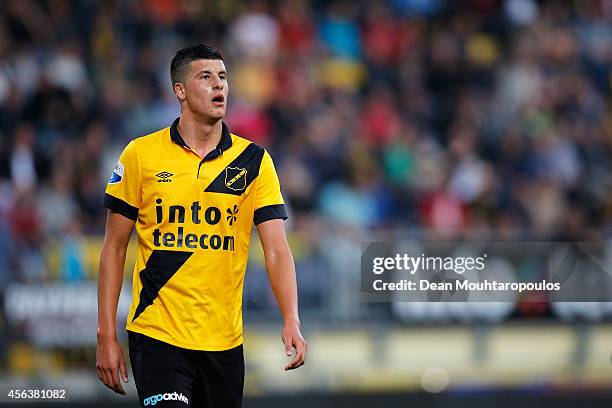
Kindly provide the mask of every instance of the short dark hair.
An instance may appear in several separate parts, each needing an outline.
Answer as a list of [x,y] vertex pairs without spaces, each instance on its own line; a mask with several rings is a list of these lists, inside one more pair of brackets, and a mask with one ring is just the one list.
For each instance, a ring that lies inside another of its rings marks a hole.
[[224,60],[220,52],[209,46],[201,44],[188,47],[178,50],[176,54],[171,61],[170,70],[172,85],[178,82],[183,82],[185,78],[185,73],[186,69],[192,61],[201,59],[216,60]]

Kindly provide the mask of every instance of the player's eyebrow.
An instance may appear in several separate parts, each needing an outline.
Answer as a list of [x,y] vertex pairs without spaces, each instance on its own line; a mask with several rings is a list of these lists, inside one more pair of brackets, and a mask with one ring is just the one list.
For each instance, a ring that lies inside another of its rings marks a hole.
[[[195,75],[208,74],[214,74],[210,71],[205,69],[200,71]],[[218,72],[218,75],[225,75],[227,74],[225,70],[223,70]]]

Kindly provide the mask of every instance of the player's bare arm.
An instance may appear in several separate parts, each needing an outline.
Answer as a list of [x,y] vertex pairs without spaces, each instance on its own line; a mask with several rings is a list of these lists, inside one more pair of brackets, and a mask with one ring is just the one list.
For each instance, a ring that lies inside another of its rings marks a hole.
[[116,319],[117,307],[123,280],[123,273],[128,243],[135,222],[118,213],[113,212],[109,210],[107,216],[105,237],[102,249],[99,270],[98,297],[98,317],[96,367],[99,379],[108,387],[119,394],[126,395],[120,380],[120,374],[124,382],[129,381],[124,357],[116,335]]
[[300,331],[300,323],[298,311],[298,302],[296,276],[294,263],[291,251],[287,242],[283,219],[273,219],[257,225],[258,233],[264,250],[266,267],[271,286],[279,306],[283,319],[284,324],[282,332],[282,338],[287,355],[291,355],[293,347],[296,351],[293,359],[284,369],[291,370],[301,366],[306,362],[307,344]]

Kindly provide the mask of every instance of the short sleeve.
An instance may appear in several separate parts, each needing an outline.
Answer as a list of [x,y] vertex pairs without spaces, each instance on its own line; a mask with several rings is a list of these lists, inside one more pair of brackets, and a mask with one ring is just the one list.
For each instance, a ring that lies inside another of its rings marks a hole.
[[287,219],[287,215],[283,198],[281,194],[279,181],[271,156],[265,150],[260,167],[259,174],[256,180],[255,188],[254,207],[254,224],[257,225],[265,221],[273,219]]
[[141,180],[140,167],[134,142],[130,142],[125,148],[120,156],[118,161],[113,169],[111,178],[109,180],[106,188],[102,206],[108,209],[121,214],[129,219],[136,220],[138,217],[138,210],[141,204]]

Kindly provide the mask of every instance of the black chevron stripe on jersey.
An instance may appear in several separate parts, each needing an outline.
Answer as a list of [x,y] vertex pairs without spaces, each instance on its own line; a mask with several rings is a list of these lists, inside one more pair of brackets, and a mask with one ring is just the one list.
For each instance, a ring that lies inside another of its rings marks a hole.
[[159,291],[187,260],[194,252],[159,250],[153,250],[146,264],[145,268],[139,273],[142,284],[142,288],[140,292],[140,299],[132,321],[133,321],[151,304],[158,295]]
[[237,195],[241,195],[258,175],[261,163],[264,153],[264,149],[252,142],[217,176],[205,190],[207,192],[214,192]]

